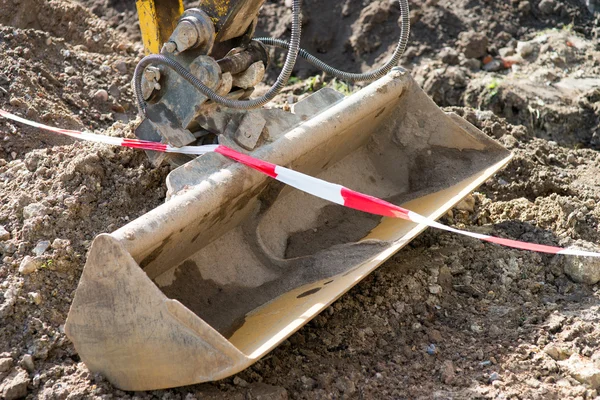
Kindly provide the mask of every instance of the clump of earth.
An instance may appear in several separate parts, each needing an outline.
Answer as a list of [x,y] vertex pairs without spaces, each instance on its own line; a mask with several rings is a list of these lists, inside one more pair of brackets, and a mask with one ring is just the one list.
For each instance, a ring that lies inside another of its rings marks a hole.
[[[178,399],[490,398],[596,398],[600,385],[599,263],[591,259],[546,255],[509,249],[429,229],[257,364],[231,378],[212,383],[158,391],[132,393],[118,390],[100,375],[90,373],[64,333],[64,323],[92,240],[98,233],[111,232],[165,201],[167,166],[153,168],[141,152],[80,142],[0,119],[0,398],[75,399],[79,398]],[[600,61],[598,4],[594,1],[516,0],[508,2],[426,0],[411,2],[412,34],[402,63],[432,98],[447,111],[455,112],[515,153],[512,162],[442,218],[443,222],[462,229],[544,244],[597,250],[600,242],[600,131]],[[130,83],[134,67],[143,54],[133,1],[10,0],[0,5],[0,108],[42,123],[124,137],[132,135],[136,114]],[[399,29],[399,8],[394,1],[303,1],[303,47],[341,69],[361,72],[383,64],[394,48]],[[276,101],[282,108],[327,85],[349,93],[360,87],[325,77],[307,64],[299,62],[292,83]],[[292,16],[285,1],[266,1],[260,17],[258,33],[276,37],[287,37]],[[278,74],[275,61],[269,72],[270,79]]]

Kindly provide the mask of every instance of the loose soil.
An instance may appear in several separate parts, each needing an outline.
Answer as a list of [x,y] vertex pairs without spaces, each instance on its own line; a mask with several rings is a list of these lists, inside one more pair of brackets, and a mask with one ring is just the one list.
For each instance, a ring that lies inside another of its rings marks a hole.
[[[232,378],[212,383],[160,391],[131,393],[117,390],[102,377],[89,372],[64,334],[64,324],[91,241],[98,233],[110,232],[164,202],[167,167],[153,168],[141,152],[81,142],[0,120],[0,385],[0,396],[50,399],[109,398],[138,399],[347,399],[596,398],[600,384],[599,265],[591,261],[512,250],[429,229],[261,361]],[[595,248],[600,241],[600,129],[600,74],[599,17],[589,11],[600,8],[595,0],[411,1],[412,34],[402,63],[439,105],[461,115],[516,154],[508,166],[441,219],[452,226],[538,243]],[[7,0],[0,4],[0,108],[37,121],[73,129],[88,129],[116,136],[131,136],[136,112],[130,87],[133,69],[143,54],[133,1]],[[398,32],[399,7],[392,1],[303,1],[303,46],[338,67],[358,72],[383,63],[392,52]],[[277,100],[283,108],[327,84],[349,93],[358,87],[327,79],[306,64],[298,64],[293,82]],[[283,1],[266,1],[259,22],[258,33],[278,37],[289,35],[290,12]],[[282,53],[276,52],[268,77],[275,77]]]

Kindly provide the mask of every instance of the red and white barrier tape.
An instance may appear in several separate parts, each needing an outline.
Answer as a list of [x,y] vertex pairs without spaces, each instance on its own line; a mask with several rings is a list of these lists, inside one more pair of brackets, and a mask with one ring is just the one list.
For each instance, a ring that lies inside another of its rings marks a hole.
[[89,141],[125,147],[156,151],[199,155],[211,152],[216,152],[245,165],[290,186],[320,198],[346,207],[373,214],[382,216],[402,219],[485,241],[502,245],[507,247],[544,253],[594,257],[600,257],[600,253],[568,248],[564,248],[530,243],[475,233],[450,227],[411,211],[378,198],[357,192],[340,185],[331,183],[320,179],[267,162],[249,156],[222,145],[188,146],[178,148],[165,144],[135,139],[118,138],[95,134],[57,128],[34,122],[0,110],[0,116],[28,125],[57,133]]

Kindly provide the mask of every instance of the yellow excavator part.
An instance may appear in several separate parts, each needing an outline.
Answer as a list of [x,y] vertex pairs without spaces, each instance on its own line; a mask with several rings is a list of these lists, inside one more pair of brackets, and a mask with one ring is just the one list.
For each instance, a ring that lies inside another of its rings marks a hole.
[[[151,390],[221,379],[243,370],[272,350],[423,231],[426,226],[403,220],[377,217],[341,207],[293,189],[216,153],[205,154],[172,171],[167,181],[169,199],[162,205],[112,233],[100,235],[94,240],[66,323],[66,333],[91,371],[105,375],[115,386],[125,390]],[[224,128],[219,142],[260,159],[297,170],[399,204],[431,219],[439,218],[509,161],[511,153],[459,116],[441,111],[404,70],[398,68],[348,98],[327,87],[296,104],[291,113],[276,109],[252,110],[245,119],[266,121],[259,140],[260,146],[251,151],[243,150]]]
[[175,28],[180,17],[184,11],[183,0],[136,0],[136,4],[139,20],[141,33],[146,54],[158,54],[162,46],[168,39]]

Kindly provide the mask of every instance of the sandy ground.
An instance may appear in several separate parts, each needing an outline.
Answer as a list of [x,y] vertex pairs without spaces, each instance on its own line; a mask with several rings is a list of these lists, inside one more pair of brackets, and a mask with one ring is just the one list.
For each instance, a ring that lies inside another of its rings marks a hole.
[[[426,399],[509,399],[596,398],[600,384],[599,264],[593,261],[512,250],[429,229],[269,355],[235,377],[213,383],[153,392],[128,393],[115,389],[103,377],[89,372],[64,334],[64,324],[91,240],[99,233],[112,231],[165,201],[164,179],[169,167],[152,168],[140,152],[77,142],[6,121],[0,123],[0,397],[53,399],[107,398],[166,399]],[[438,104],[461,115],[516,154],[508,166],[443,218],[444,222],[461,228],[539,243],[597,249],[600,242],[600,127],[600,48],[597,37],[599,16],[591,14],[595,1],[477,1],[411,1],[411,41],[402,63]],[[86,128],[117,136],[130,136],[136,114],[129,82],[142,52],[133,4],[117,1],[7,0],[0,4],[0,108],[38,121],[68,128]],[[385,0],[375,2],[304,0],[305,47],[340,67],[365,71],[371,63],[381,64],[393,49],[399,15],[398,6]],[[351,92],[357,87],[329,81],[305,64],[299,64],[294,82],[277,101],[295,101],[326,84]],[[259,32],[285,38],[291,16],[282,1],[266,1],[260,21]]]

